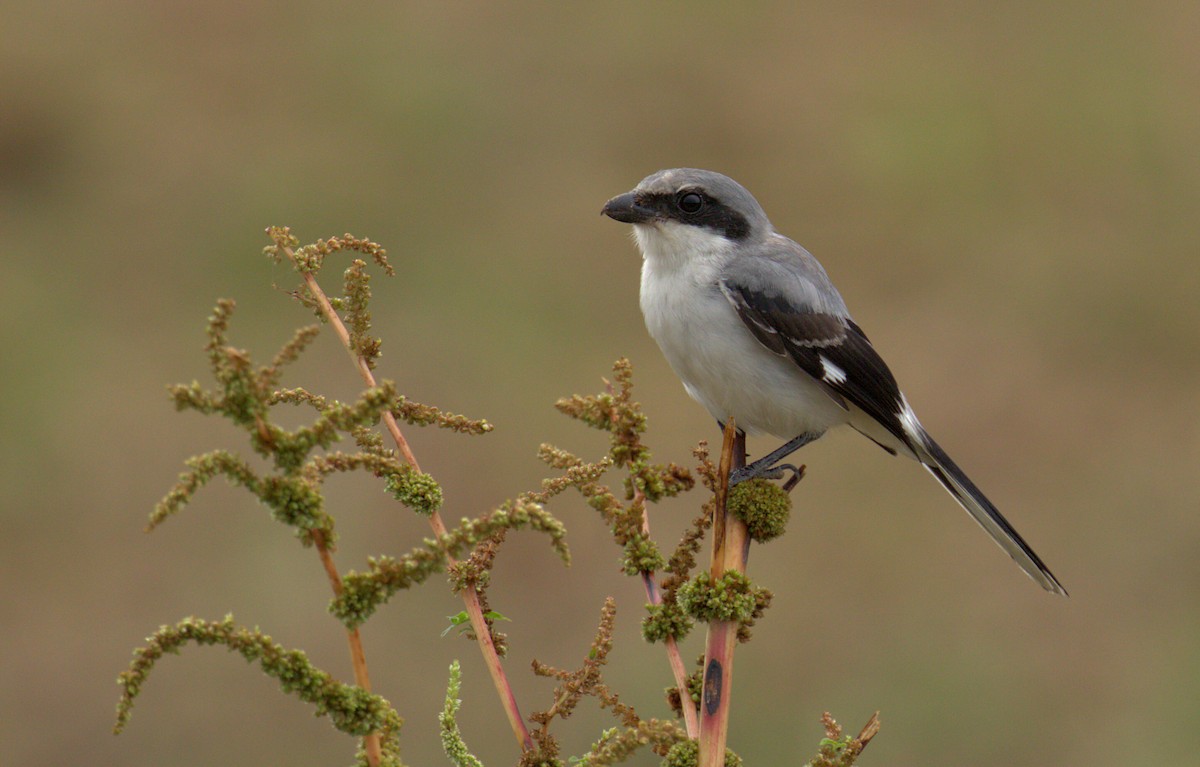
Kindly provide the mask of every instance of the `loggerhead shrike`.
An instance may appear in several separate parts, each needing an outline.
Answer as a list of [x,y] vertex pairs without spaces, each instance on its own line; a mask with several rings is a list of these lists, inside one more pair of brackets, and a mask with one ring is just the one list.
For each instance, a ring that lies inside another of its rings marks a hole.
[[817,260],[801,246],[775,231],[756,198],[732,179],[711,171],[684,168],[659,171],[642,180],[633,191],[608,200],[601,213],[632,226],[643,257],[640,302],[648,329],[688,392],[722,424],[732,416],[738,428],[748,433],[765,432],[790,441],[779,449],[738,471],[731,479],[733,484],[755,476],[782,476],[776,463],[836,425],[847,424],[892,454],[918,460],[1034,581],[1049,591],[1066,596],[1066,590],[996,508],[925,431],[883,360],[851,317],[844,302]]

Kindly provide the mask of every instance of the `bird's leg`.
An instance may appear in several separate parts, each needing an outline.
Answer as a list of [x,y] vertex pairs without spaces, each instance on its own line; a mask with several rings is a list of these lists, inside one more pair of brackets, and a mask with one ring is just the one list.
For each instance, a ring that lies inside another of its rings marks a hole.
[[821,434],[802,433],[767,455],[747,465],[732,472],[729,481],[730,487],[752,478],[781,479],[786,471],[792,471],[794,476],[785,483],[785,489],[790,491],[802,476],[803,468],[798,468],[793,465],[778,463],[805,445],[817,439]]

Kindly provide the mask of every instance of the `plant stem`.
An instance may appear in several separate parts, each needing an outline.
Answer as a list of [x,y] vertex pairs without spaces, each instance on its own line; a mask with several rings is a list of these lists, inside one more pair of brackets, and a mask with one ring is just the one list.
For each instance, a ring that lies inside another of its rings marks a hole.
[[[468,586],[461,594],[477,641],[518,744],[524,750],[533,750],[533,743],[519,710],[512,688],[508,681],[484,617],[478,594],[474,586]],[[368,386],[376,387],[376,381],[365,358],[354,353],[349,332],[313,275],[302,271],[302,276],[308,289],[318,303],[323,314],[354,361],[361,377]],[[405,460],[413,469],[419,471],[419,465],[391,412],[385,411],[382,415],[382,421]],[[440,538],[448,532],[438,512],[434,511],[428,518],[435,535]],[[283,250],[291,262],[295,263],[294,251],[284,246]],[[456,560],[447,554],[448,566],[456,565]]]
[[[367,692],[372,691],[359,628],[347,630],[348,642],[356,684]],[[315,545],[336,598],[342,594],[343,587],[339,572],[334,563],[323,533],[317,532],[315,536]],[[373,767],[378,767],[382,759],[381,741],[378,733],[370,733],[364,737],[364,746],[369,764]]]
[[[699,746],[699,767],[722,767],[725,759],[732,682],[733,656],[738,625],[736,621],[714,621],[708,625],[702,693]],[[713,550],[710,565],[710,574],[714,583],[729,569],[744,574],[749,540],[744,522],[727,513],[728,478],[731,470],[745,465],[745,436],[737,430],[734,419],[730,418],[725,425],[718,475],[718,484],[713,526]]]
[[[691,702],[687,688],[688,675],[679,650],[675,636],[668,636],[664,642],[669,662],[680,696],[680,704],[688,736],[694,739],[698,736],[699,728],[695,706]],[[643,583],[649,602],[656,606],[662,604],[662,596],[652,572],[644,571],[641,573]],[[638,490],[634,502],[642,504],[642,532],[649,538],[650,532],[648,510],[644,494]]]

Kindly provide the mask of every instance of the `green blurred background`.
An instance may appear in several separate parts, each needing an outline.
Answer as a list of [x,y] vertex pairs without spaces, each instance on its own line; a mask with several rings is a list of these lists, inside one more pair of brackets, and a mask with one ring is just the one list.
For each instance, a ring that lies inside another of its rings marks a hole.
[[[0,567],[0,764],[349,764],[353,744],[238,660],[216,649],[192,650],[159,666],[122,737],[110,736],[117,675],[145,634],[191,613],[215,619],[230,611],[346,679],[350,666],[319,564],[247,497],[218,483],[150,538],[140,528],[188,454],[245,444],[227,424],[172,410],[163,385],[204,377],[203,321],[217,296],[239,299],[232,340],[265,357],[308,317],[281,293],[294,279],[259,256],[267,224],[290,224],[303,241],[349,231],[387,245],[401,276],[376,282],[376,331],[386,339],[381,371],[414,398],[495,422],[495,433],[474,439],[409,429],[423,467],[443,480],[451,522],[534,486],[545,471],[533,454],[545,440],[596,458],[605,440],[553,411],[557,396],[597,390],[615,357],[631,356],[658,458],[687,462],[696,440],[718,436],[706,413],[688,400],[643,329],[636,299],[639,259],[624,227],[597,215],[603,202],[658,168],[687,165],[723,170],[753,190],[777,225],[820,257],[929,428],[1008,515],[1073,593],[1056,600],[1029,583],[925,473],[848,432],[811,446],[789,536],[753,554],[750,572],[777,600],[737,662],[731,744],[751,765],[797,763],[815,749],[825,708],[855,730],[878,708],[885,726],[864,760],[875,765],[1193,764],[1200,741],[1200,394],[1200,237],[1200,7],[1195,2],[671,4],[16,3],[0,25],[0,213],[3,232]],[[512,619],[509,671],[525,712],[549,705],[551,685],[527,672],[530,658],[571,666],[583,655],[606,594],[620,607],[610,683],[647,716],[663,715],[659,691],[670,682],[662,650],[639,641],[640,585],[616,572],[617,551],[590,509],[571,497],[553,507],[568,525],[576,563],[564,572],[540,537],[513,535],[497,564],[493,605]],[[450,660],[463,659],[466,739],[489,765],[515,763],[516,752],[475,647],[437,634],[460,605],[438,582],[392,601],[363,631],[374,682],[407,719],[403,754],[410,765],[443,764],[434,724]],[[368,555],[403,552],[428,530],[389,503],[372,480],[331,481],[342,537],[338,566],[362,569]],[[357,380],[328,333],[284,382],[351,397]],[[580,753],[611,720],[588,702],[560,732],[569,753]],[[699,497],[663,504],[652,525],[668,543],[693,513]]]

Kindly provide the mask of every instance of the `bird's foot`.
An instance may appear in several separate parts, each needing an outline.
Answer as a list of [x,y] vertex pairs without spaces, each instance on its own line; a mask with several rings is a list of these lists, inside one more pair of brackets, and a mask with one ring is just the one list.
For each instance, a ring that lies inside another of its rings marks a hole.
[[819,438],[820,433],[802,433],[769,454],[743,467],[734,470],[730,473],[729,486],[732,487],[746,480],[755,478],[782,479],[788,470],[793,474],[783,485],[784,490],[790,492],[803,476],[804,468],[780,462],[803,446]]
[[729,487],[731,488],[747,480],[757,478],[772,480],[784,479],[790,471],[791,475],[782,485],[783,490],[790,493],[803,477],[805,470],[804,464],[798,467],[792,464],[779,463],[771,466],[765,460],[760,460],[730,472]]

